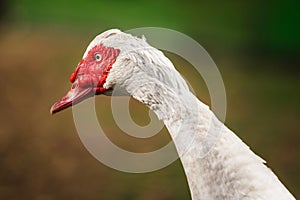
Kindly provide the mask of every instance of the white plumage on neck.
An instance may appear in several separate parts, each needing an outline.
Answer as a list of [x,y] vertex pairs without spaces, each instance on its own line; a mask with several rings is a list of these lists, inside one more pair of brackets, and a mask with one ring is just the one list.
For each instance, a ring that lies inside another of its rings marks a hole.
[[247,145],[240,140],[237,136],[219,121],[208,107],[197,99],[189,90],[187,84],[168,59],[161,52],[147,44],[146,41],[121,32],[117,30],[110,30],[100,35],[92,42],[90,46],[100,42],[105,45],[120,49],[121,53],[113,66],[105,83],[104,87],[111,88],[118,84],[137,100],[145,104],[156,113],[159,119],[163,120],[170,133],[179,154],[186,174],[193,199],[274,199],[295,199],[279,180],[273,172],[263,164],[263,160],[252,152]]

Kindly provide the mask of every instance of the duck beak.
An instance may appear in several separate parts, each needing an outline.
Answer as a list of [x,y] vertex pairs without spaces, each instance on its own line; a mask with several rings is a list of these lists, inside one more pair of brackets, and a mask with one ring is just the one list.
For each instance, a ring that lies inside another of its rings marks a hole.
[[52,114],[59,112],[82,101],[92,96],[94,96],[94,93],[93,88],[89,87],[84,88],[80,87],[79,86],[79,85],[74,82],[71,89],[70,90],[66,95],[59,100],[51,107],[50,112]]

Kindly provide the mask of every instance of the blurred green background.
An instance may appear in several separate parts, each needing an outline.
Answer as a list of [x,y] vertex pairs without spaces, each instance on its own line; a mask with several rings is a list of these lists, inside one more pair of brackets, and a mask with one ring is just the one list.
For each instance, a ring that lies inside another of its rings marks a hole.
[[[54,0],[50,1],[42,0],[1,0],[0,5],[0,72],[1,93],[0,104],[1,108],[0,145],[0,199],[32,199],[41,200],[64,199],[133,199],[144,200],[189,199],[190,196],[182,167],[179,161],[161,170],[145,174],[129,174],[116,171],[103,165],[93,158],[83,146],[76,132],[70,109],[53,116],[49,114],[50,106],[70,88],[69,76],[80,60],[90,40],[99,33],[111,28],[127,29],[150,26],[164,27],[180,31],[196,39],[210,54],[216,63],[223,77],[227,93],[228,107],[226,124],[240,136],[256,153],[264,158],[272,169],[295,196],[300,198],[300,163],[299,156],[300,120],[298,115],[300,110],[300,82],[299,78],[300,50],[299,5],[298,1],[192,1],[142,1]],[[116,126],[111,114],[109,97],[102,96],[96,98],[99,121],[112,141],[125,148],[137,152],[154,149],[170,140],[166,129],[150,139],[134,139],[126,135]],[[178,69],[191,83],[200,99],[209,104],[208,92],[201,77],[191,76],[194,72],[191,66],[182,59],[167,53]],[[146,125],[149,121],[147,108],[134,100],[130,100],[130,108],[132,116],[139,125]]]

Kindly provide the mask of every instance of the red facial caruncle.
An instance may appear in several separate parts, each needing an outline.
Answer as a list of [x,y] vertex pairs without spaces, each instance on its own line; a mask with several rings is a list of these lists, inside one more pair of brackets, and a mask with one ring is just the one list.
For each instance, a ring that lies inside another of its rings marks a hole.
[[115,49],[111,47],[107,47],[102,44],[98,44],[93,47],[78,65],[73,73],[71,74],[70,79],[72,86],[69,92],[62,98],[56,103],[52,106],[51,111],[52,114],[60,111],[68,107],[80,102],[85,99],[94,95],[103,94],[107,89],[103,87],[109,72],[112,66],[115,62],[120,52],[120,49]]

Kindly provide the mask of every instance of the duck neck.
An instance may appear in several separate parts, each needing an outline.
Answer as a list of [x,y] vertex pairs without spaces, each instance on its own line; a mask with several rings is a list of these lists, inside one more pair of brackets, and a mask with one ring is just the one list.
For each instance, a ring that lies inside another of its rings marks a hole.
[[175,92],[167,87],[158,82],[149,82],[142,84],[135,83],[136,89],[130,92],[134,98],[145,104],[156,113],[159,119],[163,120],[169,132],[178,152],[188,181],[192,199],[241,199],[247,196],[251,196],[256,199],[262,197],[261,194],[271,198],[274,193],[273,188],[277,188],[288,196],[290,195],[274,174],[263,164],[264,161],[253,153],[246,144],[241,141],[237,136],[220,122],[210,110],[208,106],[199,101],[193,94],[188,91],[184,92]]
[[198,161],[204,158],[210,151],[219,136],[221,126],[223,126],[216,118],[210,110],[208,106],[199,101],[193,94],[188,91],[186,91],[179,93],[173,91],[159,83],[147,82],[147,84],[141,85],[134,91],[130,92],[134,98],[148,106],[151,110],[155,112],[159,119],[163,121],[169,132],[174,143],[186,174],[190,190],[194,199],[196,195],[209,193],[209,191],[203,191],[204,187],[200,187],[198,183],[205,179],[204,173],[200,171],[195,171],[195,169],[200,169],[201,162]]
[[[263,164],[264,161],[253,153],[246,144],[241,141],[237,136],[220,122],[211,111],[208,106],[199,101],[189,90],[184,80],[169,61],[161,56],[147,56],[132,63],[129,59],[122,60],[123,75],[119,75],[116,69],[117,77],[122,77],[120,86],[140,102],[147,105],[151,110],[155,112],[159,119],[163,121],[167,128],[175,145],[185,171],[191,193],[192,199],[242,199],[246,197],[250,199],[293,199],[292,196],[273,173]],[[144,66],[144,63],[150,63],[157,66]],[[149,58],[159,58],[162,59],[154,61]],[[154,53],[159,54],[159,52],[154,51]]]

